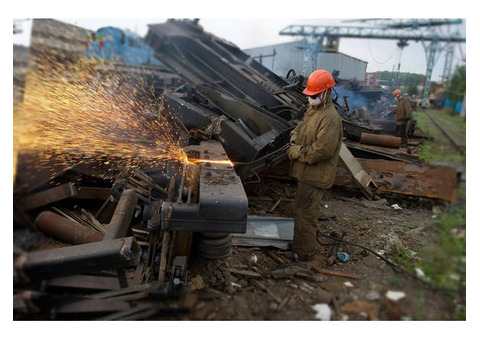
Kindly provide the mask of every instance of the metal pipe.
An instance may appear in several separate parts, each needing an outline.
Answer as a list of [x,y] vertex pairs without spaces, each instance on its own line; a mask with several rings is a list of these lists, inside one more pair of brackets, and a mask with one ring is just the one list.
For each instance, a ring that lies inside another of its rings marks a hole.
[[360,143],[363,144],[377,146],[392,148],[399,149],[401,144],[401,137],[374,134],[362,133],[361,136]]
[[79,223],[66,218],[50,211],[44,211],[38,215],[35,221],[35,227],[39,230],[51,236],[63,241],[76,245],[101,241],[105,235],[101,233],[85,226]]
[[110,222],[107,227],[107,231],[103,240],[111,240],[123,237],[125,237],[128,231],[129,226],[135,211],[135,209],[137,202],[137,198],[135,190],[131,189],[127,189],[123,191],[113,215]]
[[87,270],[104,270],[122,268],[137,265],[141,255],[141,249],[134,237],[128,237],[119,239],[97,242],[86,244],[46,250],[22,253],[14,262],[14,269],[18,278],[28,280],[35,280],[55,277],[59,277],[85,273]]

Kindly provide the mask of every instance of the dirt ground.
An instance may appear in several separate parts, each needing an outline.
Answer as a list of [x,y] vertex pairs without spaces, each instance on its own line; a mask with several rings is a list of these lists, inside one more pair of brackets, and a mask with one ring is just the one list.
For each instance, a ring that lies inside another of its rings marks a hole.
[[[328,234],[333,230],[339,230],[345,233],[344,240],[363,246],[341,246],[337,251],[349,254],[348,262],[337,261],[332,266],[327,263],[332,245],[323,245],[311,262],[296,262],[290,251],[271,247],[233,247],[232,255],[221,259],[209,260],[193,256],[190,265],[191,282],[187,286],[187,292],[181,303],[192,311],[183,316],[182,320],[453,320],[454,306],[445,296],[411,275],[396,271],[387,263],[365,248],[391,259],[400,254],[414,256],[431,242],[431,230],[433,216],[445,207],[445,203],[417,197],[386,194],[376,201],[367,201],[360,192],[333,187],[330,198],[322,208],[321,216],[326,218],[318,223],[320,230]],[[268,185],[246,186],[250,204],[249,215],[293,217],[295,184],[291,182],[269,180]],[[289,194],[272,212],[268,213],[282,192]],[[250,198],[270,196],[272,200],[256,200]],[[317,273],[325,269],[338,275]],[[322,243],[331,244],[332,240],[322,237]],[[401,209],[393,208],[396,203]]]
[[[320,211],[319,230],[328,236],[334,230],[344,232],[344,240],[356,245],[341,246],[336,251],[349,254],[349,261],[329,264],[332,240],[322,236],[319,241],[324,243],[312,261],[304,262],[296,261],[291,251],[273,247],[260,247],[232,246],[232,255],[218,259],[206,259],[193,252],[188,263],[189,281],[186,285],[184,294],[168,303],[175,307],[185,307],[185,312],[174,315],[173,320],[231,320],[237,321],[260,320],[343,320],[455,320],[455,309],[452,300],[410,274],[396,271],[386,262],[375,255],[372,251],[383,256],[391,261],[406,256],[411,260],[433,242],[433,218],[449,205],[445,202],[411,196],[391,194],[383,194],[377,200],[369,201],[359,190],[334,187]],[[295,182],[267,178],[260,184],[246,186],[249,203],[249,216],[270,216],[292,218],[294,214]],[[165,316],[154,316],[154,320],[165,320]]]

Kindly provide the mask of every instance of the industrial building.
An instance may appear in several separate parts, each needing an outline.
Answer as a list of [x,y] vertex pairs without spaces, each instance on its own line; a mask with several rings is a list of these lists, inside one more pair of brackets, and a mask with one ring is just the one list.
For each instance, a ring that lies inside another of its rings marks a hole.
[[42,51],[46,50],[50,53],[55,53],[63,58],[68,58],[75,60],[84,56],[85,52],[85,42],[86,38],[91,31],[78,26],[65,23],[57,20],[49,19],[33,19],[30,47],[31,52],[34,54],[42,53]]
[[[305,41],[293,41],[293,42],[271,45],[260,47],[245,49],[244,52],[250,55],[256,60],[276,74],[285,78],[290,69],[293,69],[297,74],[301,74],[304,65],[306,50],[306,45]],[[317,63],[316,67],[312,67],[312,61],[315,58],[307,58],[305,68],[306,72],[305,77],[315,69],[324,69],[330,72],[336,70],[340,71],[339,77],[345,79],[363,81],[366,79],[367,62],[338,52],[324,52],[317,52]]]

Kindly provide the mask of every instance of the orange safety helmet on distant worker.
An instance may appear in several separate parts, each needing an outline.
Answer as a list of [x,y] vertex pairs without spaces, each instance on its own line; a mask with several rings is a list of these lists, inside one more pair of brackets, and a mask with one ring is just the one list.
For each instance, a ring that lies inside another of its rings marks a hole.
[[402,91],[399,89],[395,89],[393,92],[393,96],[395,97],[402,94]]
[[336,84],[332,76],[328,71],[324,70],[315,70],[309,77],[307,81],[307,87],[303,91],[304,94],[308,96],[313,96],[326,90],[336,85]]

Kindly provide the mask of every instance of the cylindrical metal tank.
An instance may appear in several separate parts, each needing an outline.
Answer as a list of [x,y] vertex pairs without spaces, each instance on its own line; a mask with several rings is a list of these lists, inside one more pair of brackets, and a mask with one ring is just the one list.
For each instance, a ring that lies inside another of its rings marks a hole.
[[361,136],[360,143],[363,144],[377,146],[392,148],[399,149],[401,144],[401,139],[400,137],[385,135],[372,134],[366,133],[362,133]]
[[44,211],[37,216],[35,223],[35,227],[51,236],[63,241],[76,245],[82,244],[102,241],[104,235],[81,224],[49,211]]

